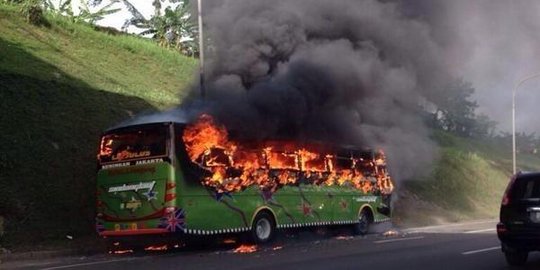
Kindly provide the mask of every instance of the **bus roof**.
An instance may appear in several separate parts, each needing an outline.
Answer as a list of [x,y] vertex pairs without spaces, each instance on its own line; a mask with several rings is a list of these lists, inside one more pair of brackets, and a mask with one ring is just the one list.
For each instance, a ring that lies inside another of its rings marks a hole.
[[136,124],[121,125],[112,127],[107,129],[103,132],[103,135],[109,134],[120,131],[133,130],[143,127],[147,127],[165,125],[176,124],[181,125],[185,125],[186,123],[177,122],[169,121],[165,121],[161,122],[152,122]]
[[[366,155],[371,154],[375,151],[371,148],[367,147],[363,147],[350,144],[337,144],[332,142],[313,140],[306,140],[284,139],[272,139],[264,141],[270,142],[274,144],[278,144],[281,142],[285,144],[287,143],[294,142],[301,146],[320,146],[326,148],[334,149],[338,151],[350,151],[357,154],[364,154]],[[151,122],[134,124],[122,125],[113,127],[105,130],[101,136],[118,132],[122,132],[155,126],[169,125],[172,124],[182,126],[188,124],[184,122],[174,121],[160,121],[156,122]],[[242,142],[247,144],[254,143],[258,143],[258,140],[241,140]],[[235,136],[231,136],[234,141]]]

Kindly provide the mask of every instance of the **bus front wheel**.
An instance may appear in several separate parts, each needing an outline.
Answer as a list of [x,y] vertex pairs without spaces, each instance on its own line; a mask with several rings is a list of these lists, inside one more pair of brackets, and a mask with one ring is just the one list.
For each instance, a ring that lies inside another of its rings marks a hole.
[[251,230],[251,237],[253,241],[258,244],[262,244],[270,242],[274,236],[275,232],[275,228],[276,226],[272,215],[267,212],[259,212],[256,216],[253,222]]
[[354,225],[354,234],[359,235],[365,235],[368,233],[371,222],[372,222],[371,213],[368,209],[363,209],[359,215],[358,217],[358,221],[359,222]]

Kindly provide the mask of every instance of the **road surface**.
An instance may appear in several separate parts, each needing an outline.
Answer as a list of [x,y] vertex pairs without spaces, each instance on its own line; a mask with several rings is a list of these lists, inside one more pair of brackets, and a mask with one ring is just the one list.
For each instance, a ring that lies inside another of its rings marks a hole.
[[[292,269],[375,269],[379,270],[386,269],[487,269],[512,269],[506,265],[495,230],[495,221],[478,221],[467,223],[397,230],[398,235],[386,236],[381,233],[375,233],[362,237],[354,237],[344,234],[333,236],[304,232],[293,238],[283,236],[271,245],[257,247],[257,251],[245,254],[235,253],[234,249],[240,244],[230,244],[216,245],[195,250],[191,249],[181,249],[173,251],[145,253],[140,255],[126,254],[99,255],[79,258],[72,257],[49,260],[10,262],[0,266],[3,269],[97,269],[101,270],[112,269],[221,269],[277,269],[281,270]],[[540,253],[531,253],[528,264],[520,269],[540,269]]]

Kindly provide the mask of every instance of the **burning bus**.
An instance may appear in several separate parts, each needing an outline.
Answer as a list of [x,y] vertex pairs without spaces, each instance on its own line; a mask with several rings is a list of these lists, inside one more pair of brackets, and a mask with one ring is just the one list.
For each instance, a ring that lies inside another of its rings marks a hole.
[[128,126],[106,131],[102,136],[98,156],[96,229],[101,237],[117,240],[156,237],[248,233],[256,243],[269,242],[277,229],[338,225],[352,225],[356,234],[366,234],[370,223],[388,220],[390,215],[390,197],[393,190],[393,183],[387,171],[384,153],[350,146],[337,146],[318,142],[274,141],[237,141],[230,139],[226,129],[215,122],[210,115],[202,115],[197,121],[188,124],[171,122],[153,123]]

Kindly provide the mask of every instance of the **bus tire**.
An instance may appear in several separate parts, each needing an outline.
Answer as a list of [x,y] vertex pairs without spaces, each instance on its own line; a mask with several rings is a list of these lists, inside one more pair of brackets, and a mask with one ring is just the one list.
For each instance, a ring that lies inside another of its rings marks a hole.
[[275,221],[273,217],[269,212],[265,211],[260,211],[255,217],[251,229],[251,239],[254,243],[258,244],[262,244],[270,242],[273,238],[275,234],[275,227],[276,229]]
[[372,222],[372,215],[370,210],[366,208],[363,208],[358,217],[358,223],[354,224],[353,231],[354,235],[365,235],[369,232],[369,228]]

